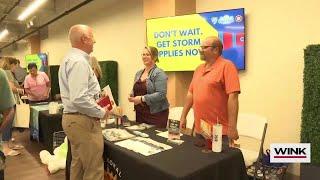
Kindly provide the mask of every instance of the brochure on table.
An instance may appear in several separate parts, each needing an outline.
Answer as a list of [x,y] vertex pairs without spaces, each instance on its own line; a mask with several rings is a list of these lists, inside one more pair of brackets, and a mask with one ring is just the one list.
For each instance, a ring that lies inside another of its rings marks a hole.
[[166,150],[172,149],[172,147],[168,145],[161,143],[160,143],[149,138],[136,137],[134,138],[133,138],[125,140],[115,143],[117,145],[133,151],[143,155],[146,156],[148,156],[159,153]]

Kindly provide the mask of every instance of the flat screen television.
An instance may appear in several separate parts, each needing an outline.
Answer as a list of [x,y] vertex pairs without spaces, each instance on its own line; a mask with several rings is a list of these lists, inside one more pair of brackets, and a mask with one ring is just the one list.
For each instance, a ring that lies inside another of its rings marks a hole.
[[204,62],[200,60],[199,49],[202,40],[209,36],[217,36],[224,44],[223,56],[233,62],[239,70],[245,70],[245,15],[244,8],[239,9],[235,9],[209,12],[200,13],[180,16],[147,19],[146,23],[147,25],[147,45],[157,47],[159,51],[159,59],[158,66],[166,71],[193,71],[200,64]]
[[26,55],[25,57],[26,65],[28,65],[30,63],[36,63],[38,70],[44,72],[48,74],[48,57],[46,53],[37,53],[39,54],[34,54]]

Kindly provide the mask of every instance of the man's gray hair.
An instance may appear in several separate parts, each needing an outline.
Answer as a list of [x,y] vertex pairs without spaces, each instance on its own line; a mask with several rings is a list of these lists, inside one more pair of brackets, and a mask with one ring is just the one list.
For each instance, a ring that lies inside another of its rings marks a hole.
[[84,35],[88,35],[89,33],[89,31],[90,27],[86,25],[78,24],[79,25],[75,25],[70,28],[69,33],[69,39],[72,46],[73,46],[81,42],[81,37]]

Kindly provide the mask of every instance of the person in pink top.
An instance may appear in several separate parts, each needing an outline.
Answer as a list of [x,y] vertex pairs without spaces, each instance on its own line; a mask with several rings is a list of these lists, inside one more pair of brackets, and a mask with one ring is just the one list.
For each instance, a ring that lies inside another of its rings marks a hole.
[[29,74],[26,76],[24,84],[25,92],[27,93],[28,97],[30,103],[34,103],[46,101],[48,100],[50,91],[50,81],[46,73],[38,71],[37,69],[37,65],[34,63],[29,63],[28,66]]

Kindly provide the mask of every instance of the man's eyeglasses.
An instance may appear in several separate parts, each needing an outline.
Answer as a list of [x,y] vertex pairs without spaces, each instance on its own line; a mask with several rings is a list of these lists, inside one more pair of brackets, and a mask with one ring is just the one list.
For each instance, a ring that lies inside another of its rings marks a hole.
[[215,48],[217,46],[200,46],[201,49],[206,49],[210,47]]

